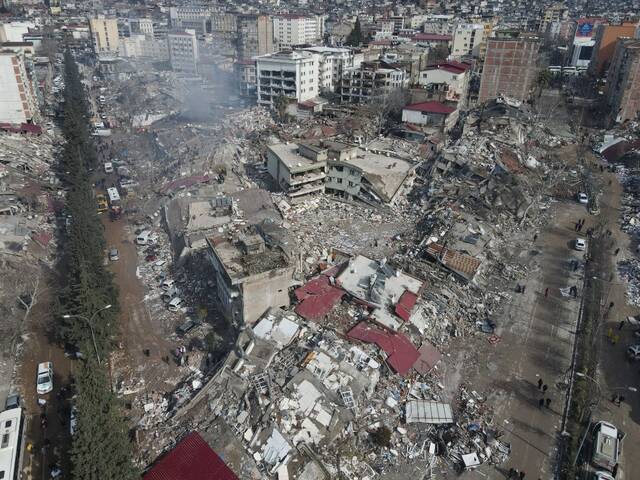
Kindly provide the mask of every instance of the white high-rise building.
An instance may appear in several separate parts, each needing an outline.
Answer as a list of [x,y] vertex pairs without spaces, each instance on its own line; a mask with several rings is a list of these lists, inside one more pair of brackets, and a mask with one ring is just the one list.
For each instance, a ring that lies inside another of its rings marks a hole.
[[481,52],[481,45],[484,41],[484,32],[485,28],[483,24],[458,24],[455,28],[453,36],[451,55],[454,59],[459,59],[464,56],[480,57]]
[[287,14],[273,17],[273,32],[274,40],[279,46],[279,48],[288,48],[292,46],[306,44],[316,44],[321,43],[324,32],[324,17],[320,16],[308,16],[292,14]]
[[38,104],[33,82],[27,72],[24,53],[17,51],[0,51],[0,122],[5,122],[14,124],[25,123],[37,120],[38,116]]
[[320,55],[305,51],[295,51],[290,52],[280,52],[256,57],[257,84],[258,104],[273,106],[276,98],[283,95],[300,102],[312,99],[319,95],[319,73]]
[[302,49],[305,51],[319,55],[319,78],[318,76],[319,87],[321,91],[328,91],[335,92],[339,87],[343,71],[354,66],[354,55],[352,50],[348,48],[343,48],[320,46],[315,46]]

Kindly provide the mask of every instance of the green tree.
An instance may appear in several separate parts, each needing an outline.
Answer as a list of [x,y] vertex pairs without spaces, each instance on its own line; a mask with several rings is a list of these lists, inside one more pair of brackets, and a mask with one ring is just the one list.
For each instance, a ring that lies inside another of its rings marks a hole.
[[347,37],[345,41],[345,45],[357,47],[361,45],[363,41],[363,36],[360,23],[359,18],[356,18],[355,24],[352,30]]
[[[95,210],[91,179],[88,170],[96,165],[97,157],[88,126],[89,119],[88,104],[77,66],[70,53],[65,52],[65,78],[63,134],[65,142],[58,164],[61,178],[67,190],[66,205],[67,221],[61,269],[64,273],[56,311],[60,321],[57,330],[60,341],[74,344],[83,353],[77,370],[76,383],[77,392],[76,403],[77,431],[71,444],[72,478],[80,480],[132,480],[138,477],[131,460],[131,450],[126,421],[121,411],[121,406],[111,389],[104,365],[97,359],[107,359],[113,346],[118,309],[117,292],[111,275],[102,263],[105,244],[102,224]],[[95,338],[98,357],[94,348],[92,330]],[[106,305],[113,305],[109,310],[100,310]]]

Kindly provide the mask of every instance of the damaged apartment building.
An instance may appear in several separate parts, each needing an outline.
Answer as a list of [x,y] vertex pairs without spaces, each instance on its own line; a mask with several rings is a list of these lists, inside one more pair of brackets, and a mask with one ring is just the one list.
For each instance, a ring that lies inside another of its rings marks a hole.
[[307,143],[276,143],[267,147],[267,168],[270,175],[284,192],[291,204],[306,200],[310,195],[326,192],[347,200],[358,200],[371,205],[393,205],[411,187],[418,163],[414,159],[402,158],[398,154],[374,145],[364,147],[331,141],[322,141],[315,144]]
[[286,307],[290,306],[289,289],[294,283],[295,257],[283,229],[272,224],[265,222],[259,225],[252,225],[240,230],[207,238],[209,257],[215,272],[216,290],[222,311],[226,318],[238,325],[254,323],[258,319],[270,308]]

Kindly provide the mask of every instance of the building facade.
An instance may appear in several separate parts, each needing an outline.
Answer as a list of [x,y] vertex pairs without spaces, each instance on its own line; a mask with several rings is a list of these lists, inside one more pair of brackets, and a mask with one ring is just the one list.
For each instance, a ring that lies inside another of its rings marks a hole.
[[153,20],[148,18],[131,18],[128,20],[129,30],[129,35],[141,34],[146,36],[150,38],[154,38],[154,31]]
[[611,111],[611,121],[619,122],[636,119],[640,110],[640,39],[626,39],[620,38],[617,42],[607,78],[607,89],[606,98]]
[[38,102],[33,79],[28,75],[27,60],[24,53],[16,51],[0,51],[0,121],[14,124],[35,122],[39,120]]
[[359,103],[366,102],[375,97],[383,96],[399,88],[404,88],[408,86],[408,76],[405,70],[397,68],[388,68],[380,64],[380,62],[364,62],[358,67],[353,67],[344,70],[341,82],[340,94],[342,102],[351,103]]
[[237,57],[241,60],[247,60],[260,55],[265,55],[274,52],[273,29],[272,19],[266,15],[239,15],[237,18],[237,46],[238,50]]
[[169,10],[171,27],[175,30],[194,30],[197,35],[203,35],[210,32],[210,21],[211,10],[209,7],[198,5],[182,5],[184,6],[172,7]]
[[426,70],[420,72],[418,84],[428,90],[439,90],[444,93],[443,100],[459,103],[459,107],[465,107],[468,90],[470,65],[456,62],[448,62],[440,64],[428,66]]
[[267,146],[267,168],[269,173],[286,195],[289,202],[294,203],[304,200],[312,195],[324,192],[324,181],[326,177],[327,163],[327,150],[310,145],[287,143],[279,143]]
[[515,33],[510,35],[500,36],[488,39],[486,56],[482,73],[478,101],[483,102],[497,98],[501,95],[521,101],[526,100],[537,76],[538,54],[540,46],[539,40],[534,37],[520,37]]
[[608,68],[614,55],[616,44],[618,38],[633,38],[635,30],[637,26],[635,23],[624,23],[619,25],[601,24],[596,26],[594,38],[594,45],[591,60],[589,67],[592,72],[599,77],[603,76]]
[[258,104],[273,106],[276,99],[280,96],[285,96],[300,102],[310,100],[319,95],[319,72],[320,56],[311,52],[301,51],[285,51],[261,56],[256,58]]
[[484,41],[484,36],[485,28],[484,24],[458,24],[455,28],[452,44],[451,56],[458,59],[465,56],[470,56],[476,58],[480,57],[480,53],[481,45]]
[[296,45],[311,44],[317,44],[322,42],[324,31],[324,17],[320,16],[309,16],[290,14],[273,17],[273,35],[279,49],[288,48]]
[[327,91],[334,92],[339,89],[342,72],[346,69],[354,66],[354,58],[353,51],[347,48],[327,47],[320,46],[316,47],[309,47],[302,50],[319,55],[319,85],[320,91]]
[[113,18],[98,17],[89,19],[89,23],[93,44],[94,51],[98,54],[113,54],[118,52],[119,48],[118,24],[117,19]]
[[191,74],[198,74],[198,64],[199,56],[198,45],[195,31],[191,30],[186,31],[180,31],[172,32],[167,35],[167,43],[170,62],[173,70]]

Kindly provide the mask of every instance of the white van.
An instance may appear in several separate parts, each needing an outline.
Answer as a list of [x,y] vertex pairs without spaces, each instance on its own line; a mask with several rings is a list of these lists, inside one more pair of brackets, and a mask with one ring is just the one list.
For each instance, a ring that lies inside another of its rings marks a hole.
[[109,174],[114,172],[114,170],[112,162],[105,162],[104,165],[104,169],[105,173]]
[[619,456],[621,448],[621,437],[617,428],[608,422],[601,421],[596,424],[594,431],[593,456],[592,461],[594,465],[612,471],[619,460]]
[[169,302],[168,307],[169,311],[175,312],[179,311],[182,307],[184,302],[181,298],[177,297],[176,297]]
[[150,243],[150,239],[151,231],[147,230],[140,232],[137,236],[135,241],[137,245],[146,245]]
[[175,280],[173,279],[167,279],[162,282],[160,286],[162,290],[166,291],[170,291],[174,285],[175,284]]

